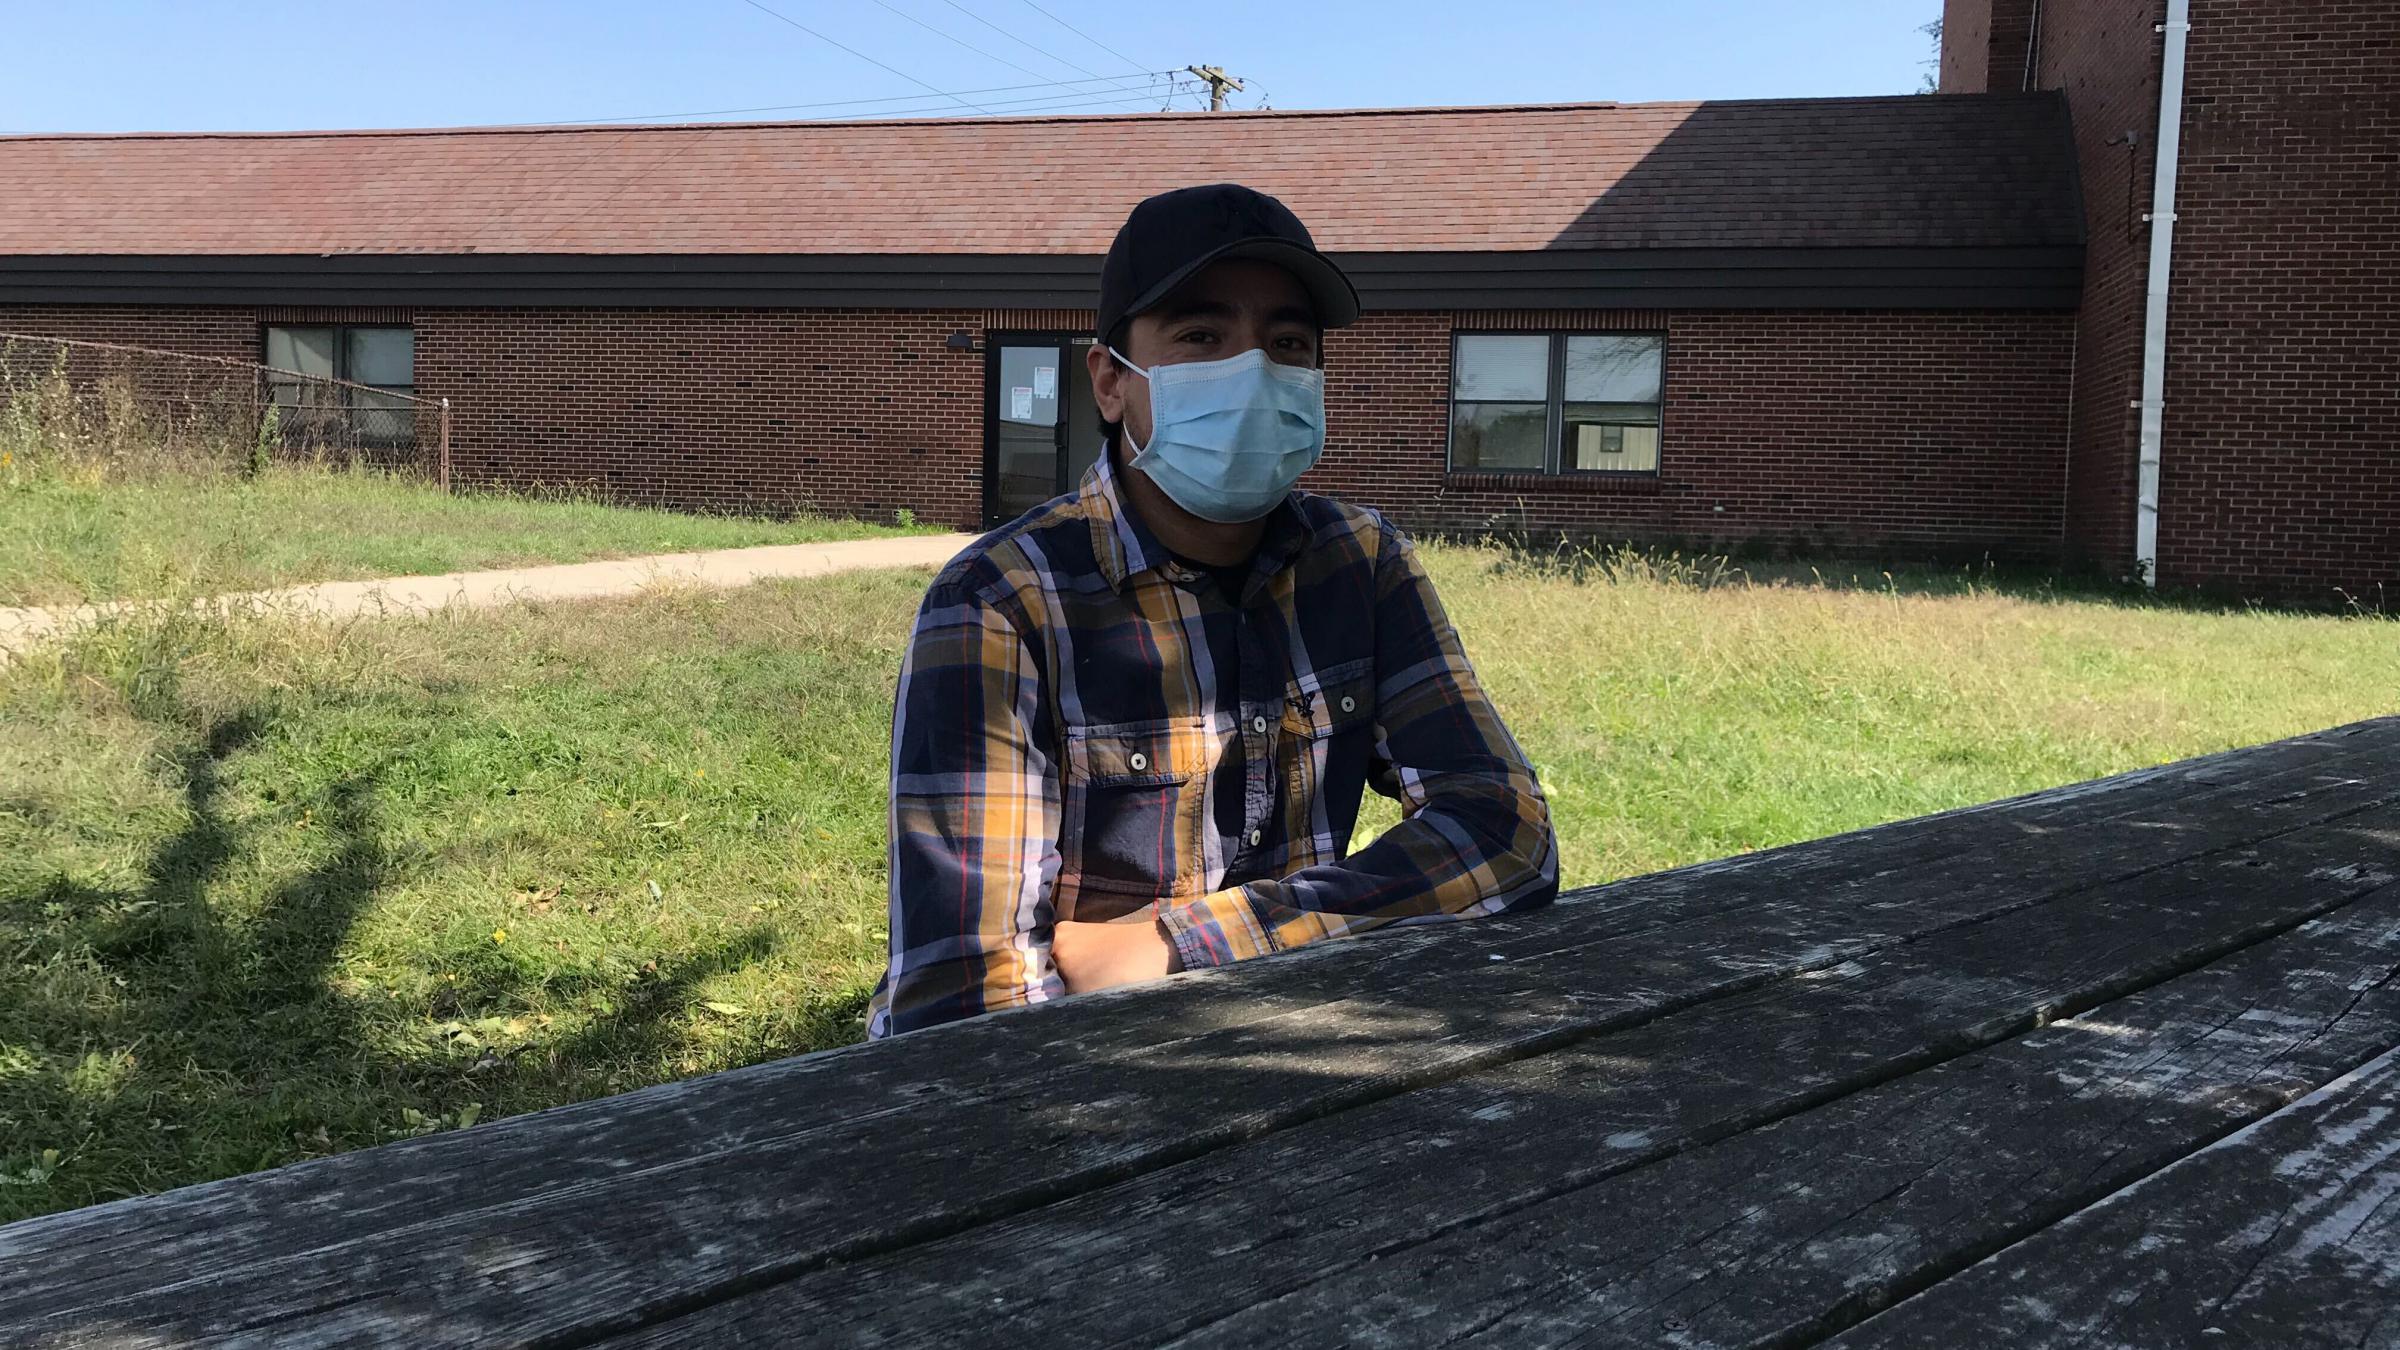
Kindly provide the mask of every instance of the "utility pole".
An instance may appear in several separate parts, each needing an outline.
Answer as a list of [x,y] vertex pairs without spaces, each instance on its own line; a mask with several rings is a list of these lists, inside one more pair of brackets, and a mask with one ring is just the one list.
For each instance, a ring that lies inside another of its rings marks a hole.
[[1226,90],[1242,91],[1246,86],[1240,78],[1227,76],[1220,66],[1187,66],[1186,70],[1208,84],[1210,88],[1210,112],[1224,111]]

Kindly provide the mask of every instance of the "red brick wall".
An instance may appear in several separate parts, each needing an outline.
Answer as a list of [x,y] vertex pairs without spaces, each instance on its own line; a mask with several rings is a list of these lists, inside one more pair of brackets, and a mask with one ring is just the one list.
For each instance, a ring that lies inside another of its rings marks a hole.
[[454,400],[453,461],[458,482],[587,488],[624,500],[728,510],[802,510],[888,519],[903,505],[930,522],[973,525],[980,520],[982,354],[945,349],[944,338],[962,328],[980,335],[981,315],[975,312],[418,309],[412,315],[237,307],[99,306],[0,306],[0,329],[257,361],[265,322],[411,318],[415,327],[418,392]]
[[2035,0],[1945,0],[1938,84],[1939,93],[2015,92],[2025,87],[2025,57],[2033,26]]
[[1473,529],[1496,525],[1613,538],[1670,539],[1723,548],[1756,546],[1933,556],[2055,560],[2059,544],[2074,317],[2064,313],[1814,312],[1757,311],[1608,316],[1462,316],[1458,327],[1664,327],[1667,341],[1661,472],[1651,479],[1445,473],[1451,314],[1379,313],[1328,337],[1328,452],[1305,485],[1384,509],[1414,529]]
[[2153,175],[2159,42],[2151,27],[2164,13],[2160,0],[2047,0],[2041,18],[2039,87],[2063,89],[2068,97],[2080,169],[2087,230],[2086,279],[2079,320],[2066,510],[2066,539],[2070,557],[2118,574],[2129,570],[2133,560],[2141,346],[2148,235],[2146,222]]
[[[2054,313],[1439,313],[1379,313],[1329,338],[1329,452],[1307,485],[1386,509],[1415,529],[1464,530],[1500,527],[1701,544],[2046,559],[2057,553],[2073,316]],[[951,332],[983,333],[983,312],[421,309],[414,312],[419,392],[454,400],[453,461],[460,481],[592,488],[622,499],[721,509],[792,509],[883,518],[904,506],[928,522],[980,525],[984,353],[946,348]],[[1457,330],[1547,328],[1665,331],[1669,339],[1661,473],[1652,479],[1572,478],[1446,473],[1450,337]],[[250,358],[262,311],[54,311],[37,326]],[[1088,314],[1052,315],[1063,329],[1088,325]],[[1047,316],[1002,315],[1014,327]]]
[[982,353],[947,350],[943,340],[954,331],[981,332],[979,312],[448,309],[420,309],[415,316],[419,392],[454,399],[453,459],[462,481],[576,485],[628,500],[732,510],[798,510],[886,519],[903,506],[929,522],[971,526],[980,521]]
[[[2168,585],[2207,585],[2262,597],[2327,602],[2400,584],[2400,458],[2391,429],[2400,419],[2400,181],[2400,9],[2336,0],[2194,0],[2187,60],[2162,450],[2159,580]],[[2080,326],[2067,506],[2069,552],[2119,571],[2133,565],[2143,310],[2161,56],[2163,0],[2045,0],[2038,85],[2066,90],[2073,116],[2090,239]]]
[[231,415],[236,430],[247,425],[248,405],[256,389],[248,364],[258,360],[259,330],[250,310],[224,307],[58,306],[0,306],[0,332],[144,348],[217,360],[191,360],[90,348],[60,348],[0,341],[0,361],[11,386],[52,369],[61,369],[72,382],[88,386],[109,386],[130,395],[157,429],[172,438],[177,427],[227,428],[217,419]]
[[136,346],[249,362],[260,360],[260,329],[256,308],[235,306],[42,305],[0,305],[0,331]]
[[2400,6],[2340,0],[2193,0],[2169,325],[2159,569],[2162,582],[2214,584],[2248,593],[2334,603],[2337,588],[2400,608]]
[[1993,0],[1945,0],[1942,15],[1943,28],[1937,82],[1939,92],[1947,94],[1986,93],[1988,85],[1988,50]]

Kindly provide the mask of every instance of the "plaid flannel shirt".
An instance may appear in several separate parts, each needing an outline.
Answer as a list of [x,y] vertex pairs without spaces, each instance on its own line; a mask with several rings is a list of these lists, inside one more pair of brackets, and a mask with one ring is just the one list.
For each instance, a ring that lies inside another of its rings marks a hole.
[[[1297,492],[1273,514],[1241,595],[1174,559],[1127,505],[1105,453],[1078,490],[981,539],[944,569],[924,599],[899,681],[891,756],[890,965],[869,1006],[872,1038],[1064,995],[1049,949],[1053,924],[1070,920],[1160,921],[1187,970],[1392,925],[1470,917],[1546,904],[1557,892],[1556,837],[1534,772],[1484,694],[1407,539],[1376,512]],[[1402,803],[1404,820],[1354,854],[1348,847],[1363,789],[1371,785]]]

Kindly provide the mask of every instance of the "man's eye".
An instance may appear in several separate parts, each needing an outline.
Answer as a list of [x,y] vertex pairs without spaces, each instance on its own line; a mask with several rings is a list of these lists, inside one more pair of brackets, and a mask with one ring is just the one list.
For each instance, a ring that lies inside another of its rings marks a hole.
[[1186,342],[1203,342],[1213,340],[1215,335],[1207,330],[1190,330],[1180,336],[1177,341]]

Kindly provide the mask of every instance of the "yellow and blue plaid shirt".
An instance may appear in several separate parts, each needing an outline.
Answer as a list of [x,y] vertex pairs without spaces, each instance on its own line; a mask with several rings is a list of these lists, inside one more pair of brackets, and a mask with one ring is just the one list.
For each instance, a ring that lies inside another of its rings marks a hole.
[[[1106,453],[1077,489],[976,542],[937,577],[920,608],[896,697],[891,783],[890,964],[869,1008],[872,1038],[1065,995],[1048,950],[1055,922],[1158,919],[1188,970],[1390,925],[1470,917],[1546,904],[1557,892],[1556,837],[1534,772],[1483,693],[1412,547],[1379,513],[1297,492],[1276,510],[1238,596],[1219,575],[1179,563],[1129,508]],[[1366,786],[1401,801],[1405,819],[1354,854],[1348,844]]]

